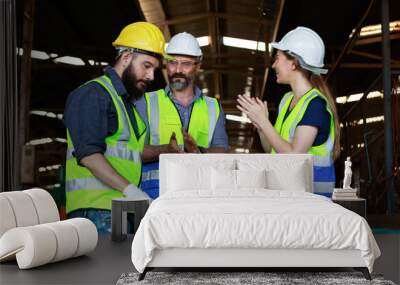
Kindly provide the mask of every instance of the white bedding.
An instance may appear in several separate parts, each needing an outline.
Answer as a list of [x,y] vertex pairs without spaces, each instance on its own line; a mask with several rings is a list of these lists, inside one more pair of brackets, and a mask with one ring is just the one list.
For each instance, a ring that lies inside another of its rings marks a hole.
[[239,191],[218,191],[218,195],[204,191],[191,191],[166,193],[153,202],[141,223],[132,243],[132,261],[136,269],[141,273],[152,258],[155,249],[175,248],[267,248],[280,249],[284,248],[295,249],[356,249],[361,251],[361,255],[370,271],[376,258],[380,256],[380,251],[365,219],[354,213],[332,202],[325,197],[304,192],[283,191],[260,189],[248,189]]

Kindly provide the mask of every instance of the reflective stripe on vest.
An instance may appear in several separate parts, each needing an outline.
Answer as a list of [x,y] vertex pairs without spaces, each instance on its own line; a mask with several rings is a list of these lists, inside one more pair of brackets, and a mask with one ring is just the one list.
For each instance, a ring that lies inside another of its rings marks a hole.
[[[145,94],[148,110],[148,117],[150,129],[150,144],[155,145],[168,144],[173,131],[175,131],[177,139],[179,145],[183,145],[183,138],[181,133],[182,123],[180,119],[179,114],[171,98],[170,98],[163,89]],[[212,140],[220,110],[217,100],[203,95],[201,98],[196,100],[193,105],[188,130],[189,134],[193,137],[198,145],[205,148],[208,148]],[[204,120],[201,120],[202,116],[209,121],[205,129]],[[159,112],[162,108],[163,112]],[[203,136],[207,134],[207,138]]]
[[[142,134],[141,138],[136,138],[124,104],[122,100],[112,85],[110,80],[105,76],[103,76],[88,82],[95,82],[103,87],[107,92],[111,98],[116,110],[118,119],[118,127],[115,133],[105,139],[106,145],[106,150],[104,156],[110,164],[120,175],[133,184],[138,185],[140,181],[141,171],[141,158],[140,153],[142,152],[144,145],[145,134]],[[68,147],[66,155],[67,159],[66,177],[67,213],[77,209],[88,208],[111,209],[111,199],[124,196],[121,192],[111,188],[100,181],[85,167],[78,165],[76,158],[73,156],[74,148],[68,129],[67,132]],[[133,107],[134,116],[138,124],[139,133],[144,133],[146,128],[144,123]]]
[[[182,124],[179,114],[172,99],[171,99],[163,89],[145,94],[147,105],[147,111],[150,129],[150,144],[155,145],[168,144],[173,131],[175,132],[177,140],[179,146],[183,149],[183,137],[181,132]],[[193,105],[188,130],[189,134],[193,137],[199,146],[207,148],[211,143],[220,111],[217,100],[203,95],[201,98],[196,100]],[[143,165],[142,174],[142,178],[141,189],[153,198],[158,198],[159,192],[159,177],[158,162],[153,163],[147,163]],[[207,126],[204,125],[205,121],[208,121]]]
[[[319,97],[325,100],[327,108],[331,118],[330,121],[330,132],[327,141],[321,145],[311,147],[308,153],[313,154],[314,170],[314,192],[331,192],[333,191],[336,178],[335,177],[334,164],[332,154],[334,144],[335,134],[333,118],[332,112],[327,101],[324,97],[315,87],[302,97],[284,121],[284,118],[290,106],[291,100],[294,96],[291,92],[286,94],[281,101],[279,107],[279,113],[276,121],[275,128],[282,138],[291,143],[293,140],[296,128],[303,117],[306,110],[309,104],[314,98]],[[274,149],[271,153],[276,153]]]

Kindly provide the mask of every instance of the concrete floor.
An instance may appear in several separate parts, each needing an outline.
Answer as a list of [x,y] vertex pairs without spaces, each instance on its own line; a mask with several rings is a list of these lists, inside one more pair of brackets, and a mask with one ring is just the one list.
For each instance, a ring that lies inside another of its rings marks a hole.
[[397,284],[400,284],[400,230],[388,230],[374,229],[374,235],[377,242],[381,251],[381,255],[376,261],[374,267],[374,273],[384,274],[384,278],[392,281]]

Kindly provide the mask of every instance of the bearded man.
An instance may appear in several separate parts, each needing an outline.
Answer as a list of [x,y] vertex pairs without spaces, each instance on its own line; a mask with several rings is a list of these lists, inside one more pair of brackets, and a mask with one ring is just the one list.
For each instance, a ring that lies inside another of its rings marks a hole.
[[197,153],[226,152],[228,148],[228,139],[225,127],[225,116],[221,106],[216,98],[206,96],[194,82],[201,65],[202,53],[197,39],[191,34],[184,32],[172,37],[166,49],[166,68],[169,82],[168,86],[164,89],[148,93],[137,102],[137,109],[144,120],[149,131],[146,136],[146,143],[142,157],[144,162],[142,172],[142,180],[141,187],[153,200],[159,196],[159,189],[158,158],[161,153],[175,153],[180,152]]
[[125,27],[113,44],[118,53],[114,66],[105,68],[105,74],[84,84],[69,94],[64,113],[64,123],[67,129],[67,136],[68,146],[66,158],[66,208],[68,217],[84,217],[90,219],[96,226],[99,233],[106,233],[111,232],[111,201],[115,198],[127,197],[144,200],[149,199],[148,195],[139,188],[141,173],[141,154],[143,150],[146,133],[146,127],[135,107],[135,103],[144,93],[148,85],[154,78],[154,72],[159,66],[164,53],[165,40],[159,28],[152,24],[144,22],[136,22]]

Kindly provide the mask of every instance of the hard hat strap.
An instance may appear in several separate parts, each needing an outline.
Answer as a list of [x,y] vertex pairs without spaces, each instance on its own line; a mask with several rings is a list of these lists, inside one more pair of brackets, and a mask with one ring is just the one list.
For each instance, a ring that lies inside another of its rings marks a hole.
[[297,59],[301,67],[315,74],[325,74],[329,71],[326,69],[320,68],[312,66],[308,64],[304,61],[302,57],[295,53],[288,50],[284,51],[291,56]]

